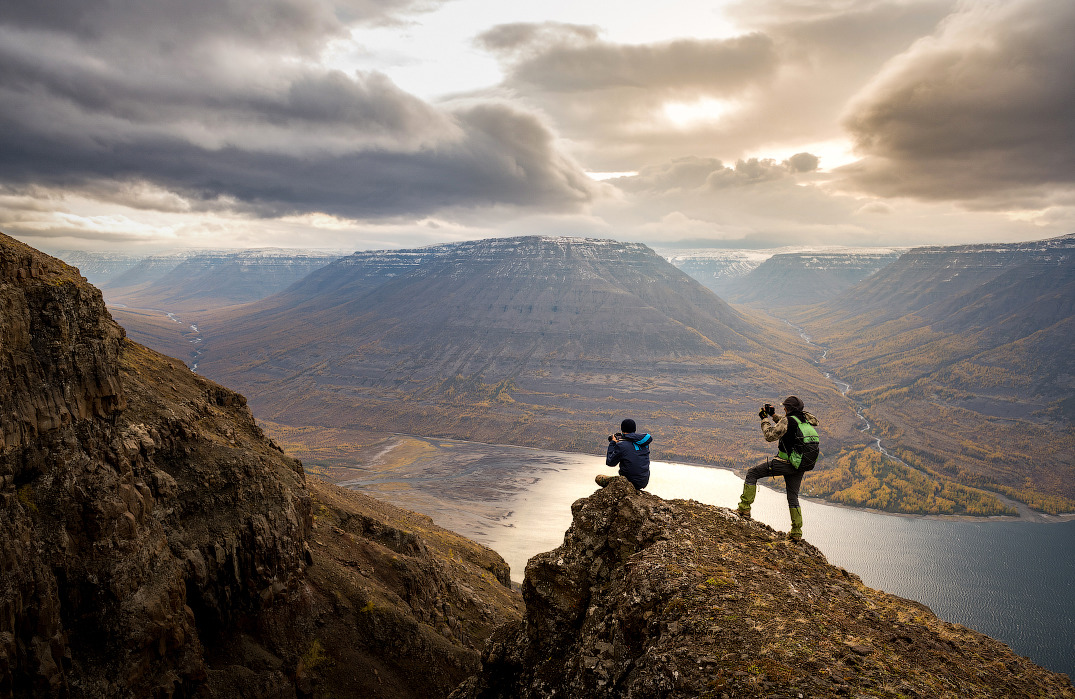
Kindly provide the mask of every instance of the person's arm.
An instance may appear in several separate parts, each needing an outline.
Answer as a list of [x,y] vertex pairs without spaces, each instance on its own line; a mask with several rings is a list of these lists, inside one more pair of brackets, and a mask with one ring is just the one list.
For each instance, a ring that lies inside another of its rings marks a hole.
[[777,422],[775,426],[767,419],[763,420],[761,425],[765,440],[768,442],[778,441],[787,432],[788,426],[788,419],[785,415]]
[[610,467],[618,466],[622,458],[617,448],[618,443],[616,440],[608,443],[606,458],[606,465]]

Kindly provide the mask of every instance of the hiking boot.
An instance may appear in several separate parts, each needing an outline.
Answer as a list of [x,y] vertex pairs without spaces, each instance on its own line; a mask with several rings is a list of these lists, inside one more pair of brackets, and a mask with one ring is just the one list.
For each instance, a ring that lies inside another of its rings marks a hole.
[[596,475],[595,480],[596,484],[603,488],[607,486],[613,479],[614,477],[606,475]]
[[743,519],[748,520],[752,520],[750,509],[745,509],[737,508],[736,514]]

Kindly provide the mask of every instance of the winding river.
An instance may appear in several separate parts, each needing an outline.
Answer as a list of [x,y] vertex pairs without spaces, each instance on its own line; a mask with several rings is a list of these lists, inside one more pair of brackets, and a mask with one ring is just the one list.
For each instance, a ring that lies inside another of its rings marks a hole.
[[[833,372],[822,370],[825,378],[832,380],[841,393],[848,401],[862,425],[859,429],[872,440],[874,449],[886,457],[912,470],[921,470],[906,462],[885,448],[880,437],[872,432],[874,427],[864,413],[864,406],[855,400],[849,395],[852,385],[848,382],[836,377]],[[1054,521],[1033,510],[1024,503],[1012,499],[990,490],[989,493],[1004,504],[1017,510],[1019,518],[1023,520],[1041,522]],[[828,349],[813,342],[811,336],[806,333],[804,329],[791,323],[786,319],[780,319],[793,330],[810,346],[822,352],[813,362],[819,366],[827,359]]]

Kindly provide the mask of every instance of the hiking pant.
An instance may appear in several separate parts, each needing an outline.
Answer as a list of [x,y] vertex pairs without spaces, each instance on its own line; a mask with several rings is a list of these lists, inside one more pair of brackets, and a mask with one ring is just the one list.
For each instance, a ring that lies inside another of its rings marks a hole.
[[778,459],[771,459],[748,470],[746,474],[745,485],[756,485],[758,480],[763,477],[784,476],[787,499],[789,508],[795,508],[799,507],[798,495],[803,477],[804,472],[796,469],[789,463]]

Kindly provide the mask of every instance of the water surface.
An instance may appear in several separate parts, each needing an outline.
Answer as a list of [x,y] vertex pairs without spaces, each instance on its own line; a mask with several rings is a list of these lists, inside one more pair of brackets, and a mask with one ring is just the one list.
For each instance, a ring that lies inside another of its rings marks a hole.
[[[926,604],[941,618],[973,628],[1001,640],[1043,666],[1075,677],[1075,521],[1056,523],[1008,521],[970,521],[884,515],[802,499],[805,538],[824,552],[830,562],[858,574],[867,585]],[[440,524],[495,549],[510,564],[514,581],[522,580],[526,562],[532,555],[558,547],[571,521],[570,503],[595,491],[594,475],[615,472],[605,467],[603,457],[430,439],[438,448],[437,456],[386,472],[373,471],[346,483],[380,498],[427,514]],[[654,461],[649,491],[666,499],[692,499],[712,505],[735,507],[743,481],[729,470]],[[760,486],[753,517],[783,532],[790,526],[785,494]]]

